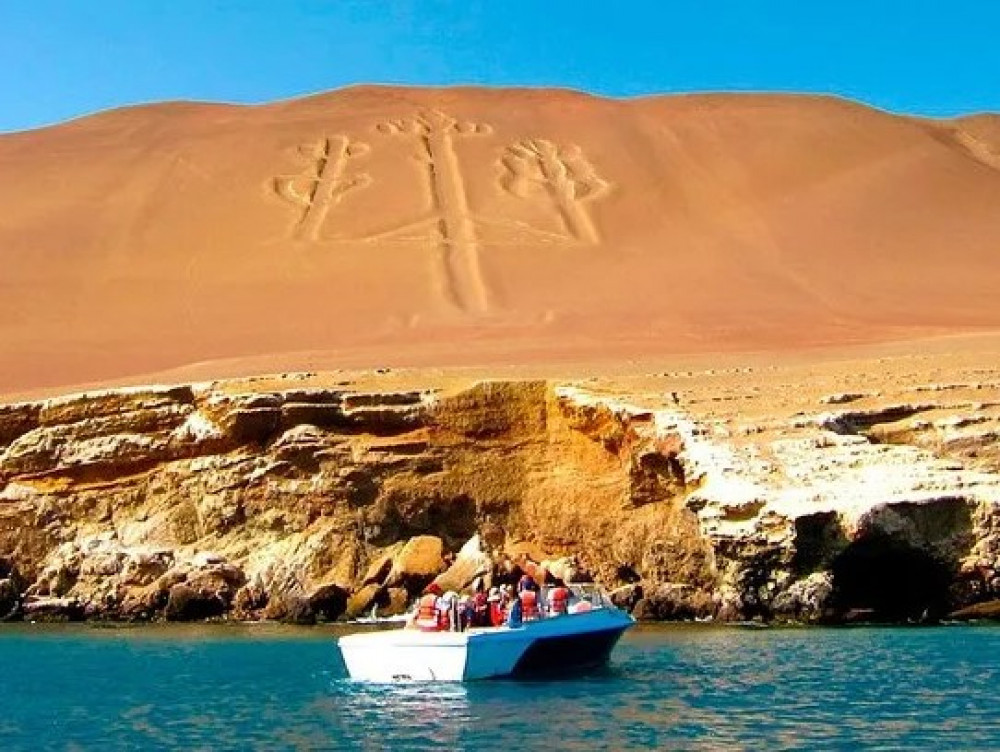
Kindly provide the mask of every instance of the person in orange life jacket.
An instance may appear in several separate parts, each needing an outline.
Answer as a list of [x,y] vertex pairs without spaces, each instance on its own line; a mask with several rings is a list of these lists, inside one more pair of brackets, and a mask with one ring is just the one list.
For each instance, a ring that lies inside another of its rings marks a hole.
[[569,600],[571,594],[569,590],[561,579],[556,579],[554,587],[549,590],[548,595],[548,606],[549,614],[554,616],[567,613]]
[[418,602],[416,617],[413,622],[413,626],[423,631],[436,631],[441,629],[440,612],[442,589],[435,583],[431,583],[425,590]]

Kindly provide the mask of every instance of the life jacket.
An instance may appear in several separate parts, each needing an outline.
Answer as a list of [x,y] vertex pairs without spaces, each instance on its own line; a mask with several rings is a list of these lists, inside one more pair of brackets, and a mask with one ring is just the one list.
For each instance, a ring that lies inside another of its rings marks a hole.
[[494,601],[490,603],[489,617],[490,625],[497,627],[503,625],[505,618],[505,613],[499,602]]
[[568,588],[561,586],[552,589],[548,594],[549,602],[549,611],[553,614],[563,614],[567,613],[567,609],[570,593]]
[[437,629],[441,631],[447,631],[451,630],[452,620],[453,601],[444,601],[444,599],[438,599],[437,608]]
[[440,630],[438,600],[438,596],[433,593],[426,593],[419,599],[418,604],[417,616],[414,622],[415,626],[424,631],[435,631]]
[[538,601],[536,592],[532,590],[525,590],[520,593],[519,597],[521,605],[522,615],[522,619],[527,620],[531,620],[539,618]]

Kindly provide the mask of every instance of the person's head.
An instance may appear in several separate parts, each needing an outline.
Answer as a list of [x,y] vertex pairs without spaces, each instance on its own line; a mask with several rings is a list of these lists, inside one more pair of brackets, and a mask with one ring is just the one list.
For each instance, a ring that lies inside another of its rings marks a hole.
[[500,591],[498,587],[492,587],[489,592],[488,597],[488,601],[493,602],[497,602],[501,600]]

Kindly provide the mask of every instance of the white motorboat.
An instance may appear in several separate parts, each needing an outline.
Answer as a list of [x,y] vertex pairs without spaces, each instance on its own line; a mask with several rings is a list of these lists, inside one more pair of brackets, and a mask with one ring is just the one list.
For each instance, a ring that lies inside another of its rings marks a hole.
[[463,681],[512,676],[525,676],[599,666],[604,664],[624,631],[636,623],[630,615],[614,606],[597,589],[583,591],[573,587],[577,599],[588,603],[590,609],[527,621],[516,627],[471,628],[464,631],[424,631],[408,628],[356,634],[339,638],[338,644],[351,679],[372,682],[425,681]]

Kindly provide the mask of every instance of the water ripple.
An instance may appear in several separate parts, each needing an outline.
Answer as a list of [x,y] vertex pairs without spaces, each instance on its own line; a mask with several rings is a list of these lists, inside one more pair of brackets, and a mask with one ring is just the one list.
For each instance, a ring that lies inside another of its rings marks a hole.
[[642,628],[625,637],[608,670],[561,680],[431,684],[368,685],[347,680],[329,635],[322,632],[198,630],[163,633],[152,630],[0,630],[0,696],[5,701],[0,723],[2,749],[360,749],[413,749],[443,745],[452,750],[505,748],[577,750],[616,749],[756,750],[761,749],[932,749],[947,745],[950,750],[1000,748],[1000,712],[994,698],[1000,683],[1000,629],[957,627],[944,629],[755,630],[706,628]]

